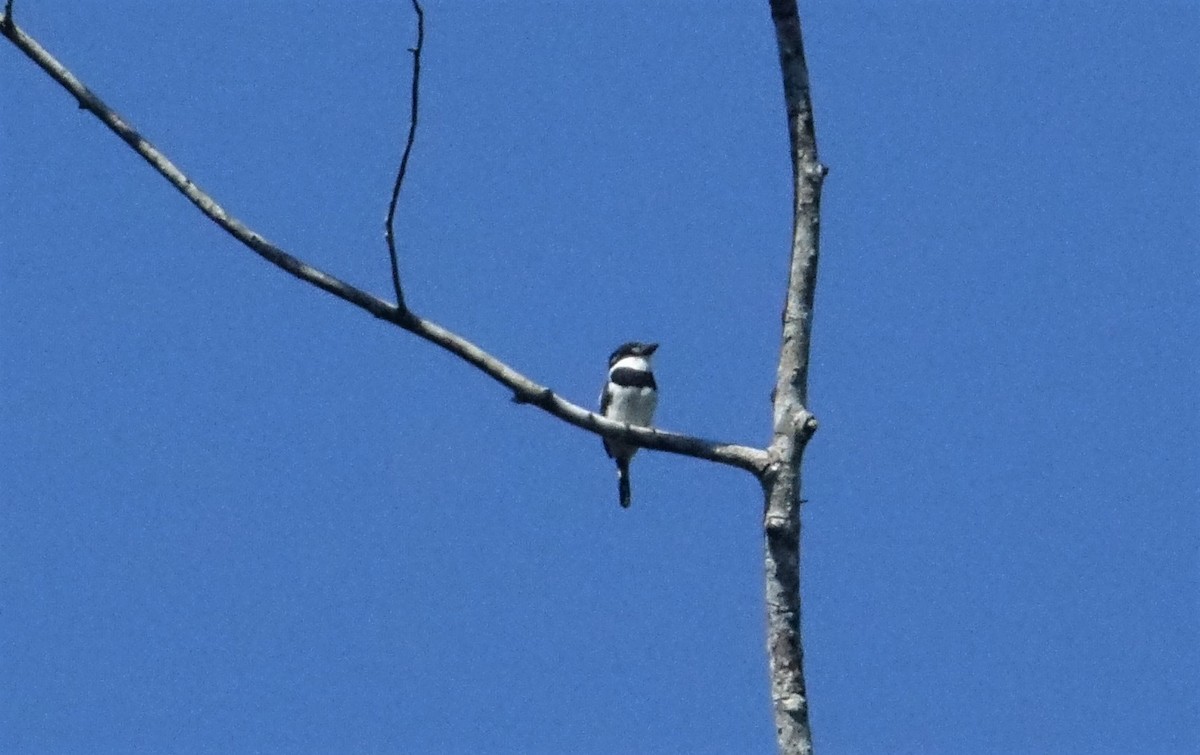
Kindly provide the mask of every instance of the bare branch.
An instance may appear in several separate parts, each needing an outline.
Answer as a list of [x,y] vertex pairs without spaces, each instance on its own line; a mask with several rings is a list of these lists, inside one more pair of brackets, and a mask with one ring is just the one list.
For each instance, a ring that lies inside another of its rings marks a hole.
[[819,200],[826,169],[818,161],[808,75],[796,0],[769,0],[781,65],[793,171],[793,233],[788,287],[782,318],[782,342],[774,398],[773,440],[768,451],[772,461],[770,472],[763,477],[766,597],[768,625],[768,650],[778,745],[781,753],[807,755],[813,751],[803,667],[800,588],[800,509],[802,453],[818,424],[807,406],[807,385],[813,308],[819,247]]
[[3,19],[0,19],[0,27],[7,36],[14,27],[13,8],[13,0],[6,0]]
[[821,187],[827,170],[818,160],[808,75],[795,0],[771,0],[772,17],[775,23],[782,71],[792,158],[794,199],[793,238],[788,290],[783,316],[783,358],[776,391],[777,406],[779,400],[792,401],[802,406],[807,405],[807,385],[812,319],[819,248],[819,204]]
[[125,142],[213,222],[264,259],[292,275],[444,349],[477,368],[511,390],[517,402],[531,404],[568,423],[592,433],[647,448],[704,459],[746,470],[760,477],[767,468],[767,453],[759,448],[708,440],[649,428],[633,427],[614,422],[568,401],[530,379],[466,339],[401,307],[387,302],[314,267],[280,249],[228,213],[61,64],[6,16],[0,24],[5,36],[77,100],[81,109],[88,110]]
[[424,12],[418,0],[412,0],[412,5],[417,17],[417,45],[409,50],[413,55],[413,65],[411,81],[410,123],[406,143],[391,194],[385,225],[385,236],[390,258],[392,280],[398,308],[402,310],[406,308],[400,277],[398,258],[395,244],[394,221],[400,193],[415,139],[419,110],[419,86],[424,34]]

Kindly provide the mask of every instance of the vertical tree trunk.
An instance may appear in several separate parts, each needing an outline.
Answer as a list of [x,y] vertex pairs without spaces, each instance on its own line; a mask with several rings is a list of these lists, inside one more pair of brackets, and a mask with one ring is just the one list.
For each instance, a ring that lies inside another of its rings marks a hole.
[[788,286],[782,318],[782,342],[773,402],[773,439],[768,451],[771,463],[762,478],[765,496],[765,587],[772,696],[779,751],[787,755],[812,753],[812,744],[807,693],[804,678],[801,632],[800,573],[800,516],[801,466],[804,448],[818,425],[807,405],[807,383],[813,307],[819,247],[819,203],[821,187],[826,169],[818,162],[807,70],[795,0],[770,0],[770,6],[778,43],[790,140],[794,185],[792,250]]

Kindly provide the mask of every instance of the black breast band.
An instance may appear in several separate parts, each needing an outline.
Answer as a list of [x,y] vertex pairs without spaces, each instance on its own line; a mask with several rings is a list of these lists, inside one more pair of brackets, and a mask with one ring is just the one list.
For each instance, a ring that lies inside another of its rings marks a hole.
[[610,380],[615,384],[624,387],[649,388],[653,389],[657,388],[653,373],[646,371],[637,370],[623,367],[613,370],[610,374]]

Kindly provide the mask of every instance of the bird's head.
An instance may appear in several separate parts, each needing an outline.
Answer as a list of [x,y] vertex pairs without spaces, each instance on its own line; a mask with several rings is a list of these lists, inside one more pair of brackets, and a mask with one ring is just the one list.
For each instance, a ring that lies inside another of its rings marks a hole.
[[642,357],[648,361],[651,355],[658,349],[658,343],[647,343],[632,341],[624,343],[620,346],[610,355],[609,366],[611,367],[622,359],[629,357]]

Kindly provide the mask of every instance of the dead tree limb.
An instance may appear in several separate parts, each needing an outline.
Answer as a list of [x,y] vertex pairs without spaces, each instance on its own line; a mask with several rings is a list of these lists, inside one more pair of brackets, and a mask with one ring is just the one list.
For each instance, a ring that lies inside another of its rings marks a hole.
[[764,517],[767,635],[773,706],[780,752],[788,755],[812,753],[812,745],[800,628],[800,474],[803,452],[818,423],[808,407],[807,384],[819,241],[819,199],[826,168],[818,161],[807,72],[795,0],[769,0],[781,62],[793,175],[793,232],[788,285],[782,317],[782,344],[773,401],[773,434],[767,450],[612,422],[569,401],[527,377],[468,340],[409,310],[403,295],[393,229],[396,207],[415,137],[423,14],[416,0],[412,1],[420,19],[414,57],[412,100],[409,135],[393,189],[385,226],[396,301],[394,305],[312,266],[281,249],[231,215],[14,22],[11,0],[7,0],[0,33],[74,97],[80,108],[92,113],[205,215],[250,250],[291,275],[450,352],[509,389],[515,402],[531,404],[574,426],[605,437],[648,448],[704,459],[749,471],[760,480],[764,493]]
[[804,679],[800,589],[800,513],[801,467],[804,449],[818,424],[808,407],[807,386],[815,286],[819,251],[819,200],[826,168],[818,162],[808,75],[803,49],[800,24],[795,0],[770,0],[770,6],[779,52],[791,152],[793,183],[793,232],[788,287],[782,315],[782,342],[774,395],[773,438],[768,449],[771,464],[763,478],[766,597],[768,628],[768,649],[775,720],[780,752],[790,755],[812,753],[807,691]]
[[183,172],[39,44],[6,15],[0,21],[0,33],[74,97],[80,108],[93,114],[213,222],[259,256],[288,273],[448,351],[508,388],[518,403],[531,404],[568,423],[592,433],[647,448],[709,460],[761,475],[768,461],[764,450],[739,444],[715,441],[651,428],[624,425],[605,418],[567,400],[529,378],[465,338],[405,308],[393,305],[310,265],[281,249],[228,213]]

